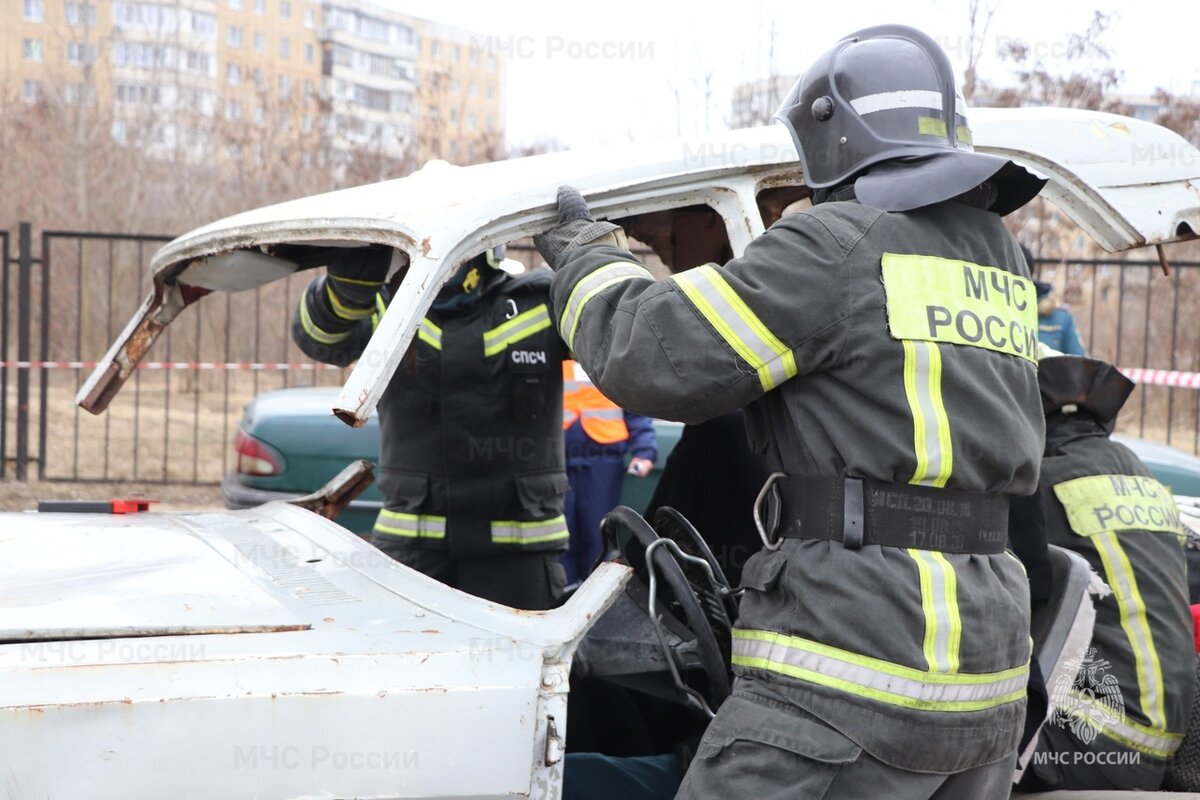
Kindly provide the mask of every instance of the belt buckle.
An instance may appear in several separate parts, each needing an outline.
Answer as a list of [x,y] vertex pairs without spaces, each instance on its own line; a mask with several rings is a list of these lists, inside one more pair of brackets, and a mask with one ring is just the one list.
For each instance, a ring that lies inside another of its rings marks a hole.
[[[782,472],[773,472],[764,483],[755,501],[753,508],[754,521],[758,532],[766,548],[773,551],[780,549],[782,542],[778,539],[777,534],[780,527],[780,512],[781,500],[777,491],[772,493],[776,483],[787,475]],[[773,508],[768,510],[768,518],[769,530],[764,524],[761,516],[760,509],[769,497],[774,498]]]

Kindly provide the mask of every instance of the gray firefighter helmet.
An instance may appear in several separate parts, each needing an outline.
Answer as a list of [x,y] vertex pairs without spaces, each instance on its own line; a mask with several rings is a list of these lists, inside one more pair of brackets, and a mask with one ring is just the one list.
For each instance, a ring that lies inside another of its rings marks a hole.
[[947,200],[988,182],[996,189],[989,209],[1004,216],[1036,197],[1045,181],[1005,158],[974,152],[964,99],[957,89],[952,66],[942,48],[928,35],[905,25],[882,25],[860,30],[842,39],[808,68],[790,91],[774,118],[786,124],[795,142],[809,187],[826,188],[854,181],[855,194],[862,203],[887,211],[904,211]]

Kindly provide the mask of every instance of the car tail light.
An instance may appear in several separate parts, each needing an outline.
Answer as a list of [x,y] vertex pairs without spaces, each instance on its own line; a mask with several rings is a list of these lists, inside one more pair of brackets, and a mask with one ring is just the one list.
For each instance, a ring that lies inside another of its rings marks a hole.
[[281,453],[269,445],[251,436],[239,428],[235,438],[234,445],[236,456],[236,468],[239,473],[248,475],[263,476],[277,475],[283,472],[285,467],[285,460]]

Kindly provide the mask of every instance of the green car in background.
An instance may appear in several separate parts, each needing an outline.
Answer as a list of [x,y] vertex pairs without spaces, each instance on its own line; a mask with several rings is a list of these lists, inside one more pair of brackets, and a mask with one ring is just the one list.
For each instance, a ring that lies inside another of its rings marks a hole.
[[[222,481],[222,492],[227,508],[246,508],[277,500],[286,500],[315,491],[356,458],[377,464],[379,455],[379,430],[377,413],[361,428],[350,428],[330,413],[338,394],[337,387],[298,387],[264,392],[248,404],[234,441],[234,467]],[[622,503],[642,512],[648,504],[668,455],[677,443],[683,427],[681,423],[657,420],[655,424],[660,457],[648,478],[628,478],[624,483]],[[349,530],[366,536],[371,530],[383,500],[376,481],[336,519]]]
[[[375,414],[362,428],[351,428],[330,414],[339,390],[335,387],[298,387],[265,392],[248,404],[234,442],[235,466],[222,482],[222,491],[227,508],[245,508],[276,500],[285,500],[315,491],[356,458],[378,463],[379,429]],[[1129,447],[1144,461],[1158,481],[1170,486],[1174,494],[1200,497],[1200,458],[1166,445],[1118,435],[1113,438]],[[646,479],[626,479],[621,502],[640,512],[647,507],[667,459],[684,429],[681,423],[655,420],[660,458]],[[375,482],[336,519],[349,530],[364,535],[369,534],[383,499]]]

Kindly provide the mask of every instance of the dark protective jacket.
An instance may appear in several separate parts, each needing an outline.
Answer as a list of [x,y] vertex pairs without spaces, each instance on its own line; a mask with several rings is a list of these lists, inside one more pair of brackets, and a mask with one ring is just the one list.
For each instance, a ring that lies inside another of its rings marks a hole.
[[[427,315],[379,403],[381,440],[380,485],[386,503],[375,524],[374,535],[400,537],[414,546],[444,549],[457,558],[526,551],[562,551],[569,540],[562,504],[569,484],[565,473],[562,431],[562,344],[552,325],[548,306],[549,270],[538,270],[516,277],[491,269],[479,301],[440,314],[434,309]],[[303,351],[319,360],[346,365],[360,354],[371,334],[371,319],[358,320],[343,339],[325,344],[345,326],[328,306],[322,276],[308,288],[293,325],[293,335]],[[386,296],[381,292],[377,314],[385,310]]]
[[[1134,453],[1109,437],[1119,404],[1107,415],[1084,403],[1071,403],[1067,414],[1056,408],[1049,413],[1041,482],[1049,543],[1082,554],[1113,591],[1095,601],[1096,615],[1091,651],[1072,686],[1046,687],[1069,729],[1072,714],[1093,720],[1106,750],[1128,748],[1140,753],[1139,766],[1156,770],[1159,779],[1187,727],[1193,693],[1194,652],[1181,524],[1170,489],[1158,483]],[[1102,362],[1065,357],[1045,360],[1042,371],[1078,368]],[[1112,694],[1119,687],[1121,701],[1114,710]],[[1091,745],[1091,735],[1080,746]]]
[[[745,406],[749,441],[773,469],[793,475],[846,476],[1006,495],[1030,494],[1035,490],[1044,433],[1036,377],[1036,300],[1023,255],[997,215],[952,201],[905,213],[887,213],[851,201],[827,203],[782,219],[726,266],[705,265],[656,282],[627,250],[596,243],[568,253],[555,276],[552,297],[561,334],[601,390],[625,409],[695,423]],[[978,555],[870,545],[854,551],[832,541],[786,539],[777,551],[762,551],[747,562],[733,660],[736,673],[765,681],[887,763],[910,770],[952,772],[1000,760],[1014,751],[1022,724],[1029,655],[1028,592],[1021,565],[1010,554]]]

